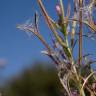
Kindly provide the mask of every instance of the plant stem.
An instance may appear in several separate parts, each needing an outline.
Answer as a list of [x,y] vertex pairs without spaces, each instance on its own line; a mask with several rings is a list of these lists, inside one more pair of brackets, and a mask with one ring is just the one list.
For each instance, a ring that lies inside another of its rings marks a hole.
[[57,40],[64,50],[66,54],[68,57],[69,58],[73,57],[72,56],[72,55],[69,48],[68,47],[67,45],[66,47],[66,43],[62,41],[62,40],[58,34],[58,33],[54,27],[51,21],[49,16],[46,11],[44,5],[43,5],[41,0],[38,0],[39,5],[44,16],[47,23],[49,27],[52,31]]
[[[82,9],[81,11],[80,9],[79,16],[80,16],[79,19],[79,60],[78,58],[79,61],[78,62],[80,66],[82,63]],[[83,0],[79,0],[79,4],[81,10],[83,3]]]

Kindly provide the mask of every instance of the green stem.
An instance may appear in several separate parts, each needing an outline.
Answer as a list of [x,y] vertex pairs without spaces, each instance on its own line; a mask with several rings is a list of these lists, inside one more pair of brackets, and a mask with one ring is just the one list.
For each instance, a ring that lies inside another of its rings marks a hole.
[[[79,15],[80,13],[79,22],[79,27],[80,25],[79,30],[79,59],[78,60],[80,61],[78,62],[80,66],[82,63],[82,10],[80,10]],[[83,0],[79,0],[79,7],[82,8],[83,2]]]

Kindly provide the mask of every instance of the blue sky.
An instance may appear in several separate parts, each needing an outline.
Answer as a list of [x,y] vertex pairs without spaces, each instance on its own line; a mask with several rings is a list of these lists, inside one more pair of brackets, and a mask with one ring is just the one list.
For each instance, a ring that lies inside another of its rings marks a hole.
[[[5,60],[6,63],[3,68],[0,69],[0,73],[2,78],[7,78],[11,76],[13,76],[18,73],[23,69],[31,65],[33,61],[34,63],[36,59],[37,60],[48,60],[47,56],[42,55],[40,52],[40,51],[44,49],[44,46],[41,44],[37,38],[33,36],[31,39],[25,32],[24,32],[16,28],[16,25],[21,23],[25,23],[27,20],[32,19],[32,18],[34,14],[35,10],[40,11],[38,8],[40,8],[39,7],[36,1],[38,0],[0,0],[0,60],[4,59],[2,60],[4,61]],[[45,37],[47,41],[50,38],[45,34],[49,31],[45,29],[47,28],[44,21],[41,16],[40,19],[41,19],[40,28],[41,32]],[[46,0],[47,3],[45,3],[46,8],[51,11],[48,13],[53,14],[54,14],[55,8],[55,6],[53,6],[53,4],[52,0]],[[51,10],[49,9],[53,7],[54,9],[54,10]],[[49,5],[47,4],[49,3]],[[50,5],[50,7],[48,6]]]
[[[11,76],[13,76],[18,73],[23,69],[32,65],[32,63],[36,61],[37,60],[42,60],[47,61],[49,60],[47,56],[42,55],[40,52],[42,50],[44,50],[44,47],[37,38],[33,36],[32,38],[30,37],[24,32],[16,28],[16,25],[19,24],[25,23],[27,20],[32,19],[33,16],[35,11],[36,10],[40,12],[39,6],[38,5],[36,1],[38,0],[0,0],[0,60],[4,59],[2,60],[4,61],[5,59],[6,64],[5,64],[4,68],[1,68],[0,71],[1,78],[7,78]],[[44,5],[45,3],[46,9],[47,9],[49,14],[54,18],[56,17],[55,7],[56,3],[57,0],[45,0]],[[49,35],[47,34],[50,30],[47,27],[44,20],[43,19],[41,15],[40,18],[40,30],[41,34],[45,37],[48,42],[49,40]],[[65,0],[65,4],[66,2],[66,0]],[[85,48],[86,50],[86,45]],[[66,3],[65,5],[67,5]],[[93,47],[95,47],[94,45]]]

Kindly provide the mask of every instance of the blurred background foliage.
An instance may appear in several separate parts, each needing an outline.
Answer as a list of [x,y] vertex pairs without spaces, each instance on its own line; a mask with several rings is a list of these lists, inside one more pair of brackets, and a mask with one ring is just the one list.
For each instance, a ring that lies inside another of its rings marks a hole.
[[33,64],[35,65],[31,67],[26,70],[26,69],[21,73],[22,74],[18,76],[13,78],[14,79],[9,80],[11,81],[7,83],[4,87],[1,92],[3,96],[63,96],[63,93],[64,91],[61,84],[60,83],[57,75],[57,71],[56,71],[55,67],[47,64],[37,63],[39,64]]

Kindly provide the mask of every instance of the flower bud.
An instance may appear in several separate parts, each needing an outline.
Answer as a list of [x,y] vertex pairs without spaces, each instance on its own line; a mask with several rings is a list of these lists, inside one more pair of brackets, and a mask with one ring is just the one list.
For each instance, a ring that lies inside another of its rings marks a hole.
[[56,5],[56,10],[59,16],[61,15],[61,9],[60,5]]

